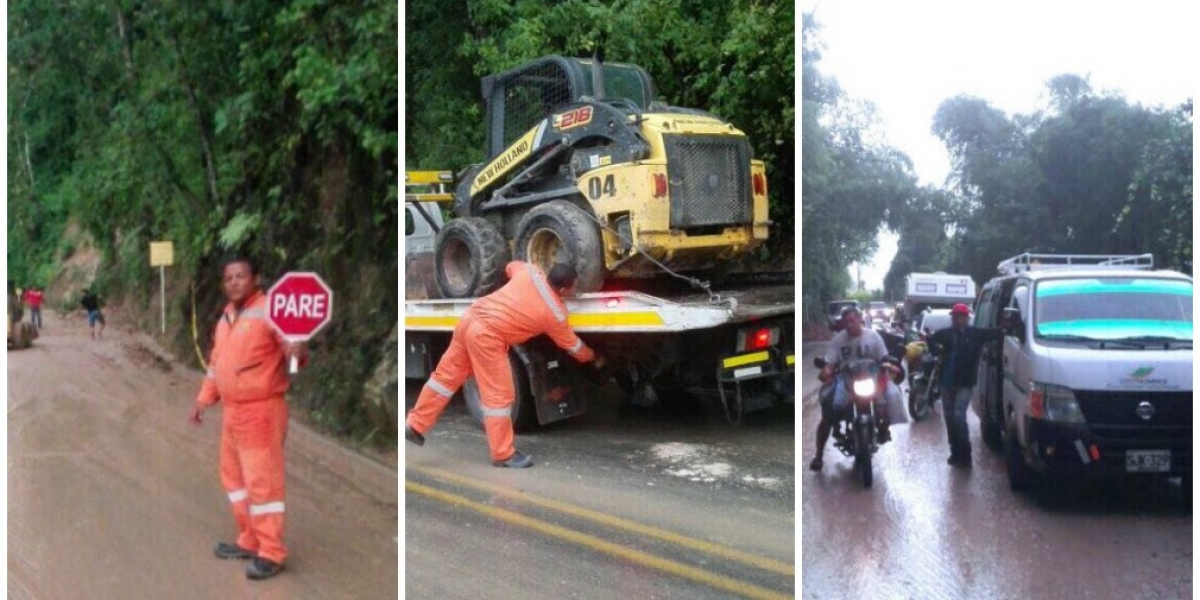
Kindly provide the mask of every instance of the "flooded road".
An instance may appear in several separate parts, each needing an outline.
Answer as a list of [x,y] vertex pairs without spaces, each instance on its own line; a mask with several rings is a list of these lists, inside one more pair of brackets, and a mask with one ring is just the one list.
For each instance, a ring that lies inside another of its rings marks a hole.
[[864,489],[854,476],[851,460],[829,445],[821,474],[806,470],[814,454],[814,432],[820,417],[812,359],[824,345],[805,346],[802,458],[802,597],[810,599],[977,599],[1084,598],[1100,600],[1192,598],[1192,517],[1177,481],[1141,484],[1099,483],[1057,484],[1035,493],[1011,493],[1001,455],[989,451],[979,437],[978,420],[972,412],[969,419],[975,464],[972,470],[952,469],[946,462],[949,452],[940,411],[921,422],[892,427],[894,440],[876,454],[874,488]]

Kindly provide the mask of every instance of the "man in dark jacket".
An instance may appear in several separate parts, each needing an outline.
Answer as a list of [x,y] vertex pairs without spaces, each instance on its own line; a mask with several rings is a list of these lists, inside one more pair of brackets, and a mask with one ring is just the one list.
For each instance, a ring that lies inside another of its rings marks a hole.
[[948,462],[951,466],[971,468],[971,447],[966,416],[973,389],[976,383],[978,363],[984,344],[1000,340],[1003,335],[1002,330],[979,328],[969,325],[970,311],[966,304],[955,304],[951,311],[952,326],[935,332],[930,339],[931,346],[939,353],[941,364],[940,381],[944,415],[951,452]]

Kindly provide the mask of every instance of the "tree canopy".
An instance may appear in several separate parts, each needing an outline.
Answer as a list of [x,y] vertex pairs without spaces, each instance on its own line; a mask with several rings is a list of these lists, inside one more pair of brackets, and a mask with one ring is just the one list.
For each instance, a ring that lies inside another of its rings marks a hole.
[[95,281],[80,282],[137,307],[147,306],[154,280],[146,256],[150,240],[172,240],[175,246],[171,309],[181,319],[169,342],[190,355],[191,306],[199,306],[202,343],[207,343],[208,315],[221,306],[215,266],[224,253],[251,255],[268,278],[290,269],[320,271],[343,299],[331,330],[316,343],[331,351],[334,376],[307,384],[320,406],[342,424],[359,420],[357,390],[373,369],[397,317],[398,144],[397,3],[382,0],[182,1],[113,0],[100,2],[18,0],[8,6],[8,259],[11,279],[70,289],[61,266],[82,242],[96,247],[101,263]]
[[1086,77],[1068,73],[1047,80],[1048,106],[1031,114],[1006,114],[982,98],[961,96],[945,99],[931,118],[932,131],[947,147],[953,168],[946,187],[916,186],[908,158],[882,141],[868,104],[846,97],[835,81],[820,72],[821,29],[811,13],[803,15],[803,290],[810,302],[822,303],[850,289],[847,266],[870,257],[881,226],[899,234],[899,250],[883,283],[886,297],[902,297],[905,278],[910,272],[940,270],[965,273],[982,283],[994,275],[997,262],[1023,252],[1086,254],[1153,253],[1158,266],[1192,273],[1192,99],[1172,107],[1149,107],[1128,102],[1119,92],[1096,92]]

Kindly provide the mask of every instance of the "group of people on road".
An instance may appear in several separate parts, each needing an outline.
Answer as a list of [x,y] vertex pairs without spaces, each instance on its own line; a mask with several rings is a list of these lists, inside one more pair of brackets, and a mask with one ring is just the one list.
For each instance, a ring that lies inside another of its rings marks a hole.
[[[17,289],[14,296],[28,309],[30,323],[40,332],[45,328],[42,316],[42,309],[45,299],[45,293],[40,285],[31,285],[23,290]],[[92,288],[85,288],[79,304],[85,310],[89,329],[93,339],[99,339],[105,327],[105,319],[102,311],[100,298]],[[14,291],[10,280],[10,292]]]
[[[950,449],[949,465],[960,468],[971,468],[972,458],[966,414],[977,377],[977,365],[984,345],[1002,339],[1002,330],[970,326],[970,308],[960,302],[951,309],[951,326],[932,333],[928,341],[929,347],[941,357],[940,380],[944,417]],[[833,402],[832,381],[838,367],[850,359],[867,358],[881,361],[890,354],[881,336],[874,331],[864,327],[861,311],[851,305],[841,312],[843,329],[830,341],[819,378],[825,384],[820,393],[821,419],[816,432],[816,454],[809,466],[811,470],[820,471],[823,466],[824,448],[834,426],[841,417]],[[891,439],[886,415],[902,402],[898,386],[891,382],[882,397],[886,408],[881,413],[879,438],[881,442]]]

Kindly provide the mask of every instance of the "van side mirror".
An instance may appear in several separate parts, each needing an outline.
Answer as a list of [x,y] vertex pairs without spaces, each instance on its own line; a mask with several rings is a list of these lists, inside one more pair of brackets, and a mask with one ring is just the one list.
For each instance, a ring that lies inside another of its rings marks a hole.
[[1024,323],[1019,309],[1010,307],[1003,310],[1000,325],[1006,335],[1014,336],[1023,341],[1024,337]]

